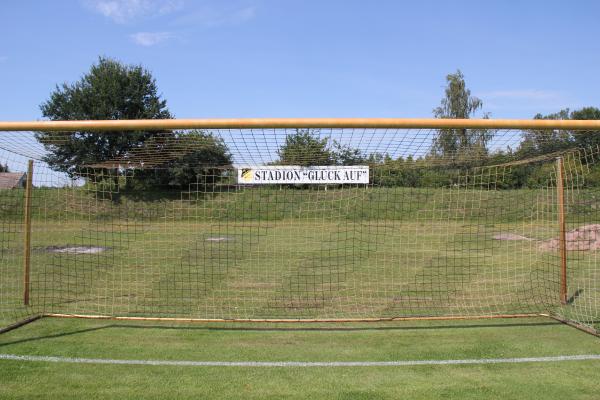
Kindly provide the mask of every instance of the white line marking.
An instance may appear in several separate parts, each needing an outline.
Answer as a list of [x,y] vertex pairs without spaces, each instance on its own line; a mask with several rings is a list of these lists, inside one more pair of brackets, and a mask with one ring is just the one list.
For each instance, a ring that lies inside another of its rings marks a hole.
[[269,361],[265,362],[257,361],[179,361],[157,360],[136,360],[79,358],[48,356],[39,356],[0,354],[0,360],[29,361],[64,363],[97,364],[132,365],[175,366],[227,367],[364,367],[397,366],[444,365],[459,365],[517,363],[538,362],[558,362],[567,361],[600,360],[600,355],[570,355],[539,357],[509,358],[475,359],[437,360],[378,361],[332,362]]

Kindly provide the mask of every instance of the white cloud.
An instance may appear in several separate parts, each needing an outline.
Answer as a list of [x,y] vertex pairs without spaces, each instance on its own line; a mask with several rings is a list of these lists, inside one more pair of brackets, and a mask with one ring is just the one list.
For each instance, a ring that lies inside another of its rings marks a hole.
[[481,95],[482,98],[495,99],[503,99],[526,100],[556,100],[561,98],[561,95],[557,92],[545,90],[527,89],[523,89],[521,90],[510,90],[494,91],[487,93]]
[[229,23],[233,24],[242,23],[250,20],[254,18],[256,14],[255,7],[249,6],[251,7],[246,7],[235,11],[228,14],[224,20],[225,23]]
[[495,112],[505,110],[535,113],[540,112],[544,113],[557,111],[566,108],[576,108],[580,101],[567,92],[549,90],[531,89],[512,89],[510,90],[501,90],[482,93],[477,96],[483,99],[484,103],[484,108]]
[[95,12],[118,23],[125,23],[140,17],[156,16],[170,13],[179,10],[183,7],[183,0],[87,0],[86,3],[89,8]]
[[176,36],[170,32],[138,32],[130,35],[131,40],[135,43],[142,46],[148,47],[156,45],[164,42]]
[[227,8],[229,9],[206,7],[200,10],[178,18],[174,22],[175,25],[201,25],[207,27],[215,27],[227,25],[234,25],[243,23],[252,19],[256,16],[256,9],[253,5],[240,8]]

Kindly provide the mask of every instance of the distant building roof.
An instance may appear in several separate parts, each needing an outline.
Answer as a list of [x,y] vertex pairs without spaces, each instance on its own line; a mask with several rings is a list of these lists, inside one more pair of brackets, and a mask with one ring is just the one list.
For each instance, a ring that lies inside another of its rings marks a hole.
[[24,186],[26,174],[24,173],[10,173],[4,172],[6,173],[0,173],[0,189],[11,189]]

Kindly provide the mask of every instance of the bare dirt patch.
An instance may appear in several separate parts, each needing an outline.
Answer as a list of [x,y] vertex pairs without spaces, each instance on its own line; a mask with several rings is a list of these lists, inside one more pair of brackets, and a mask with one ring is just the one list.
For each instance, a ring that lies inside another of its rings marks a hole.
[[[579,227],[573,230],[568,231],[565,236],[566,242],[566,249],[569,251],[591,251],[600,249],[600,224],[592,224]],[[560,247],[560,242],[558,238],[554,238],[541,243],[540,249],[549,251],[554,250],[558,250]]]
[[98,254],[110,249],[106,247],[92,246],[72,246],[68,245],[66,246],[50,246],[45,248],[45,251],[52,253],[80,254]]
[[510,233],[501,233],[494,236],[492,237],[496,240],[513,241],[519,241],[521,240],[528,241],[535,240],[521,235]]
[[205,241],[210,242],[217,242],[215,243],[222,242],[226,242],[231,241],[234,239],[230,237],[209,237],[205,239]]

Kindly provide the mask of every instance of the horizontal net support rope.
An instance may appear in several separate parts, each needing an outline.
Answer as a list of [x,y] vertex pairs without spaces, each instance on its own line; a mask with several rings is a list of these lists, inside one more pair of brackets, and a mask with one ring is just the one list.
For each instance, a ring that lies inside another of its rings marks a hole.
[[128,130],[199,129],[254,129],[269,128],[274,129],[297,128],[325,128],[426,129],[461,128],[478,129],[562,129],[592,130],[600,129],[600,120],[551,120],[535,119],[531,120],[521,119],[433,119],[425,118],[421,119],[399,118],[247,118],[245,119],[157,119],[135,120],[89,120],[67,121],[0,121],[0,131],[61,131],[90,130],[105,131]]
[[420,319],[499,318],[548,314],[597,330],[600,316],[600,121],[428,120],[307,120],[194,120],[53,122],[16,126],[0,133],[0,327],[36,314],[148,320],[287,322],[396,321]]

